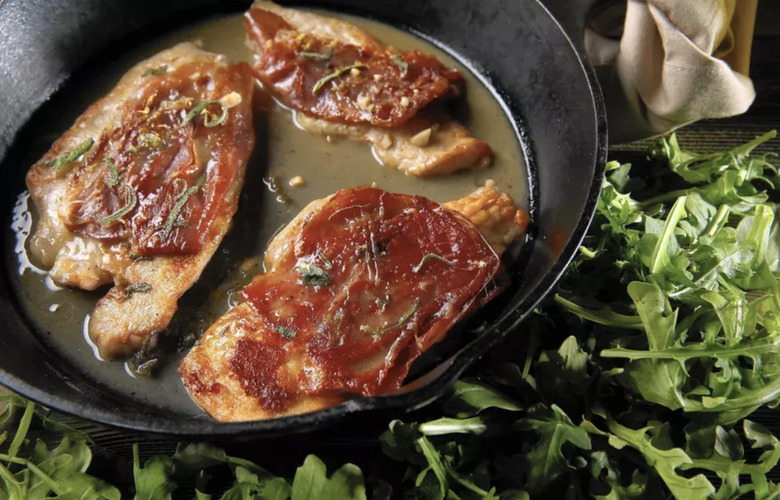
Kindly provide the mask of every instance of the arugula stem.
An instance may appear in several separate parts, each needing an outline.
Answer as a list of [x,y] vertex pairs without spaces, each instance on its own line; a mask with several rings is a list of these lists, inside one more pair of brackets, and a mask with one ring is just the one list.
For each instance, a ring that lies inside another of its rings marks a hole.
[[486,430],[487,426],[480,417],[474,417],[463,419],[443,418],[423,423],[419,425],[418,429],[423,435],[430,436],[451,434],[458,433],[480,433]]
[[776,399],[780,390],[780,376],[776,378],[760,389],[752,390],[748,394],[730,399],[720,405],[713,408],[701,408],[695,407],[688,411],[703,411],[722,412],[739,408],[756,407],[767,403]]
[[554,297],[555,302],[561,305],[570,312],[582,318],[602,325],[626,328],[628,329],[643,330],[644,326],[639,316],[630,316],[616,313],[607,309],[597,310],[590,310],[576,304],[564,298],[557,293]]
[[417,445],[428,463],[430,468],[439,481],[442,497],[446,496],[447,492],[444,485],[448,485],[445,471],[441,470],[443,469],[438,452],[429,440],[424,435],[416,440]]
[[772,341],[756,342],[752,345],[745,347],[737,345],[728,347],[706,346],[701,344],[689,345],[683,348],[676,348],[652,351],[635,350],[620,348],[605,349],[600,352],[601,356],[607,358],[652,359],[667,359],[682,360],[701,357],[723,357],[728,358],[740,356],[749,356],[766,354],[767,350],[780,346],[780,336]]
[[639,202],[638,201],[638,206],[643,209],[647,208],[654,205],[669,202],[673,200],[677,200],[682,197],[687,195],[690,191],[690,189],[683,189],[665,193],[649,199]]
[[523,380],[528,381],[530,373],[531,368],[533,363],[536,358],[536,354],[538,345],[538,333],[534,330],[528,338],[528,348],[526,356],[524,362],[523,366],[522,375]]
[[773,286],[773,292],[772,296],[775,307],[780,310],[780,283],[776,280]]
[[704,233],[704,235],[712,236],[713,235],[722,228],[730,213],[730,208],[726,205],[720,205],[717,212],[715,216],[711,221]]
[[29,460],[15,457],[5,454],[0,454],[0,459],[7,462],[25,466],[28,468],[44,482],[55,494],[60,495],[64,493],[56,482],[42,470]]
[[592,259],[598,256],[598,253],[591,250],[584,246],[580,246],[579,248],[579,252],[583,255],[589,259]]
[[[683,471],[698,469],[702,469],[714,471],[721,469],[723,465],[721,460],[709,458],[707,459],[692,459],[692,463],[682,464],[678,467]],[[767,471],[763,470],[760,465],[743,463],[740,467],[740,475],[747,475],[753,472],[760,472],[764,475]]]
[[16,457],[17,453],[24,441],[28,432],[34,414],[35,404],[31,401],[27,401],[24,413],[20,421],[19,426],[9,447],[8,456],[12,457]]
[[686,196],[680,196],[674,204],[668,216],[653,252],[649,268],[650,274],[657,274],[661,268],[664,258],[668,259],[667,249],[669,241],[673,235],[674,230],[682,218],[685,214],[685,208]]
[[488,496],[488,492],[480,488],[476,485],[462,478],[454,471],[450,465],[440,459],[438,451],[427,438],[423,436],[416,440],[431,469],[437,477],[442,485],[448,484],[445,474],[451,477],[462,486],[482,497]]
[[446,469],[449,475],[464,487],[480,496],[484,498],[488,495],[488,491],[485,490],[470,482],[465,480],[458,474],[449,466],[445,464]]
[[0,463],[0,477],[5,481],[6,485],[13,485],[18,487],[16,479],[9,469]]

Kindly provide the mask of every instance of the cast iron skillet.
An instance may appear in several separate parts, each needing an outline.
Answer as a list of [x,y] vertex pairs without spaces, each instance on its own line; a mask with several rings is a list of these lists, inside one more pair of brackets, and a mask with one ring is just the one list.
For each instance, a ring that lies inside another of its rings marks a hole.
[[[573,256],[590,223],[602,181],[606,150],[606,125],[601,95],[591,71],[550,13],[536,0],[410,0],[402,3],[395,0],[321,0],[307,5],[370,17],[412,31],[444,48],[481,76],[502,99],[524,148],[530,176],[532,215],[537,231],[518,259],[523,263],[499,301],[467,324],[472,340],[400,394],[358,399],[319,412],[265,421],[229,424],[188,417],[122,397],[57,356],[31,328],[9,283],[9,267],[0,272],[0,319],[4,327],[0,339],[0,383],[47,406],[91,420],[134,430],[193,436],[269,436],[311,430],[359,412],[419,408],[441,395],[469,364],[517,326],[554,285]],[[217,0],[135,1],[111,0],[0,0],[0,137],[0,211],[8,228],[13,201],[24,188],[23,178],[28,165],[14,164],[15,152],[25,144],[12,145],[23,125],[74,71],[98,51],[150,29],[217,10],[245,11],[249,3],[217,4]],[[6,233],[5,252],[13,252],[13,242]]]

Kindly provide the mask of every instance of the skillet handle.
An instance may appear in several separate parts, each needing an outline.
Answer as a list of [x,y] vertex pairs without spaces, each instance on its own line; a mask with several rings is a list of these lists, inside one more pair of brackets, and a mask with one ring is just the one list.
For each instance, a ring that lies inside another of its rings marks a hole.
[[584,32],[589,13],[597,3],[605,3],[605,0],[541,0],[542,2],[558,21],[564,29],[577,49],[584,54]]

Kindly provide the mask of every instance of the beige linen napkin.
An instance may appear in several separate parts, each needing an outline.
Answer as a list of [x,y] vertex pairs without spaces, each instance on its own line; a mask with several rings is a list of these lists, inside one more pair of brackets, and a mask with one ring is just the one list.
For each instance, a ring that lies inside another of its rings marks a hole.
[[748,76],[751,47],[757,0],[629,0],[625,2],[612,2],[592,19],[585,31],[585,47],[588,58],[599,74],[607,103],[610,140],[613,144],[664,133],[699,119],[727,117],[745,112],[755,98],[755,90]]

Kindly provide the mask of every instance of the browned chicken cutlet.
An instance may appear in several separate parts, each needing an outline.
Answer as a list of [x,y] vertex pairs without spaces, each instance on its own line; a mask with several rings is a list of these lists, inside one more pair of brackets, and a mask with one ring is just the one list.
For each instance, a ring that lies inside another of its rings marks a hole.
[[47,269],[55,284],[91,290],[113,283],[107,295],[100,299],[91,317],[89,331],[102,356],[111,358],[135,353],[149,336],[166,328],[176,310],[179,297],[192,286],[226,234],[235,212],[247,162],[254,145],[252,109],[253,79],[247,64],[230,65],[222,56],[207,52],[190,43],[183,43],[162,52],[130,69],[109,93],[89,107],[28,172],[27,185],[39,216],[29,250],[34,259]]
[[383,164],[414,176],[444,175],[466,168],[485,168],[492,161],[492,150],[488,144],[472,136],[466,128],[454,120],[432,114],[426,104],[441,97],[458,93],[462,77],[457,71],[446,67],[431,56],[415,51],[403,53],[386,46],[350,23],[308,12],[281,7],[271,2],[255,1],[245,18],[249,46],[257,56],[254,72],[272,94],[293,110],[295,122],[305,130],[325,136],[342,137],[371,144],[375,155]]
[[353,188],[311,203],[269,243],[264,260],[266,271],[243,290],[245,301],[217,320],[181,363],[180,373],[191,396],[210,415],[219,421],[246,421],[304,413],[332,406],[354,396],[384,394],[399,389],[414,359],[443,337],[451,326],[493,296],[486,288],[500,268],[499,254],[524,233],[529,221],[526,213],[516,208],[510,196],[499,193],[491,182],[465,198],[441,205],[420,197],[395,195],[373,188]]

